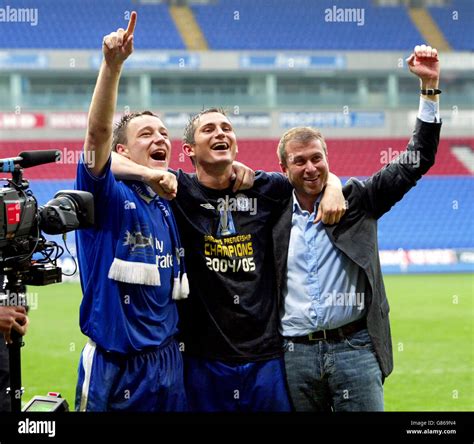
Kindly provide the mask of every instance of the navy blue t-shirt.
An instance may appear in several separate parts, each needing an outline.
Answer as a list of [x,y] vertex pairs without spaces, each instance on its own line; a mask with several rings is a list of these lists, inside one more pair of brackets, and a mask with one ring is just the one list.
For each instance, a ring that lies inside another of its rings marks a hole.
[[275,358],[282,354],[282,340],[279,333],[279,310],[277,296],[272,234],[273,225],[280,216],[284,203],[291,194],[292,188],[286,178],[280,174],[257,172],[253,189],[233,193],[231,189],[219,190],[208,188],[199,183],[195,175],[185,174],[181,170],[176,173],[178,180],[178,196],[172,203],[186,257],[186,263],[190,286],[189,298],[178,303],[180,315],[180,337],[186,353],[210,359],[241,363]]
[[[172,298],[172,285],[173,275],[172,260],[174,260],[172,244],[166,220],[157,203],[158,196],[141,197],[136,189],[146,193],[146,189],[141,182],[122,182],[115,179],[110,169],[110,158],[102,176],[98,179],[88,170],[81,159],[77,172],[76,188],[93,193],[95,208],[95,228],[76,231],[76,239],[83,297],[80,309],[80,326],[83,333],[105,350],[121,353],[134,353],[152,347],[158,346],[176,333],[178,317],[176,305]],[[115,257],[118,243],[122,243],[132,249],[142,248],[141,254],[155,255],[161,282],[160,286],[129,284],[110,279],[108,274]],[[140,234],[135,233],[136,227],[130,231],[124,222],[127,218],[125,212],[136,212],[139,222]],[[138,242],[145,238],[147,242]]]

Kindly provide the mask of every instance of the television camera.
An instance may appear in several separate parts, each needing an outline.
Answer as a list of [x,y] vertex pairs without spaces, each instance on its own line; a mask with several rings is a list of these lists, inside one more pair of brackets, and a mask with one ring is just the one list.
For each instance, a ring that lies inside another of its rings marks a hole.
[[[11,173],[11,178],[1,178],[0,181],[6,182],[0,192],[0,305],[27,305],[26,296],[26,285],[42,286],[62,282],[62,270],[57,265],[57,261],[64,252],[63,248],[54,241],[46,239],[42,233],[51,234],[63,234],[78,229],[92,227],[94,222],[94,206],[92,194],[84,191],[72,190],[58,191],[52,200],[42,206],[38,206],[37,200],[29,187],[29,182],[23,178],[23,169],[59,161],[62,153],[56,150],[26,151],[13,158],[0,159],[0,172]],[[12,411],[21,411],[21,368],[20,349],[23,344],[22,337],[12,330],[11,338],[13,342],[9,344],[10,370],[10,395]]]

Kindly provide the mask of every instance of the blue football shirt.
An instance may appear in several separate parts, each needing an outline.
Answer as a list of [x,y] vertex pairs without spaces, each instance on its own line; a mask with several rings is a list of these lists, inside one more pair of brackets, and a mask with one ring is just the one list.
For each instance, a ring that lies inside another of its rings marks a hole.
[[[175,303],[172,299],[173,263],[174,257],[171,239],[166,219],[157,204],[158,196],[143,196],[147,190],[141,182],[122,182],[115,179],[110,169],[111,163],[110,158],[102,177],[95,177],[87,168],[81,159],[77,172],[76,189],[91,192],[94,196],[95,214],[95,228],[76,231],[76,239],[83,298],[80,309],[80,326],[83,333],[90,338],[100,347],[106,350],[121,353],[132,353],[160,345],[177,332],[178,315]],[[122,243],[132,249],[141,249],[140,254],[154,255],[159,269],[161,285],[157,286],[124,283],[113,280],[108,277],[109,270],[114,260],[118,243]],[[139,222],[139,227],[124,227],[128,210],[135,212]]]

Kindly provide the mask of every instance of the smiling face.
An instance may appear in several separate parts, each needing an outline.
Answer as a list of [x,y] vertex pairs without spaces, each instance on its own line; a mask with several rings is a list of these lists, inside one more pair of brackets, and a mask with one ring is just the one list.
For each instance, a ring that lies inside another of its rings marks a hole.
[[150,168],[157,169],[167,170],[169,164],[171,152],[171,144],[167,129],[158,117],[151,115],[141,115],[131,119],[126,128],[126,144],[116,144],[116,151],[121,154],[139,164]]
[[329,170],[329,167],[325,151],[320,140],[316,139],[303,142],[296,140],[291,140],[286,143],[286,157],[284,162],[280,163],[281,167],[298,195],[304,198],[316,198],[322,191],[327,182]]
[[238,151],[236,137],[232,125],[227,117],[219,112],[211,112],[200,115],[194,123],[194,143],[183,143],[183,149],[187,155],[194,159],[195,165],[203,165],[224,166],[231,165],[235,158]]

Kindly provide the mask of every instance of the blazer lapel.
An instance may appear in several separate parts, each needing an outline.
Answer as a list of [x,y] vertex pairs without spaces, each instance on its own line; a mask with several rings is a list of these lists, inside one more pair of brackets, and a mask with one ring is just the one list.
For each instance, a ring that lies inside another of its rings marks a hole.
[[284,285],[284,281],[286,275],[288,252],[291,228],[293,199],[291,197],[284,208],[283,212],[273,229],[273,240],[275,264],[279,299],[281,296],[281,290]]

